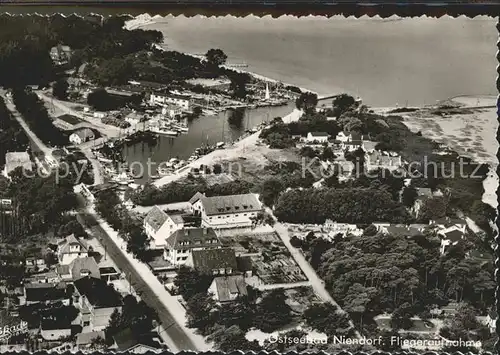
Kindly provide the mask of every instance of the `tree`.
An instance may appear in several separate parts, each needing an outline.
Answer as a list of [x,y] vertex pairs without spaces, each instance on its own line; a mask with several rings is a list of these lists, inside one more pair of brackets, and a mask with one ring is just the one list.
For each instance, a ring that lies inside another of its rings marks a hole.
[[251,78],[250,77],[247,73],[243,73],[233,72],[233,73],[229,75],[229,77],[231,81],[230,85],[230,89],[233,93],[233,97],[241,99],[243,99],[247,96],[247,92],[246,85],[250,82]]
[[349,327],[349,319],[347,315],[339,313],[338,307],[330,303],[318,303],[310,306],[305,310],[303,315],[308,325],[317,330],[326,333],[327,336],[339,335]]
[[446,197],[438,196],[437,197],[427,198],[423,203],[420,209],[419,214],[419,219],[423,221],[435,220],[441,218],[445,217],[447,213],[448,203]]
[[264,180],[261,185],[260,190],[260,198],[264,204],[270,207],[273,207],[276,200],[285,187],[280,179],[272,177],[271,178]]
[[391,325],[392,329],[396,331],[400,329],[406,329],[404,330],[410,329],[413,325],[413,321],[411,320],[411,316],[409,312],[407,307],[401,306],[394,311],[391,316]]
[[315,112],[318,101],[318,99],[317,94],[310,92],[303,92],[296,100],[296,105],[297,109],[302,110],[307,114],[311,114]]
[[414,204],[418,195],[416,188],[410,185],[410,186],[405,187],[402,192],[402,202],[405,207],[411,208]]
[[90,106],[99,111],[107,111],[109,107],[110,96],[104,88],[99,88],[88,94],[87,101],[87,102]]
[[265,332],[272,332],[290,323],[292,319],[291,309],[286,302],[286,297],[282,288],[277,290],[273,290],[263,297],[260,303],[257,304],[257,310],[255,316],[255,327]]
[[215,324],[215,318],[213,313],[215,306],[215,300],[209,295],[203,293],[199,293],[194,295],[187,301],[188,317],[187,325],[191,328],[195,328],[201,331],[202,334],[206,334],[209,329]]
[[61,100],[66,100],[68,97],[68,93],[69,85],[66,79],[65,78],[61,78],[54,83],[53,88],[53,96]]
[[209,287],[213,279],[213,277],[209,275],[203,274],[193,269],[183,266],[181,266],[178,271],[177,275],[174,281],[174,285],[178,288],[179,292],[186,301],[187,301],[192,297],[197,294],[206,294]]
[[205,56],[208,62],[213,65],[218,66],[225,64],[227,59],[227,55],[220,49],[212,49],[208,50]]
[[332,101],[332,104],[334,113],[337,118],[354,106],[356,102],[355,98],[347,94],[342,94],[338,96]]
[[376,226],[372,224],[371,224],[366,228],[364,229],[363,234],[363,235],[368,236],[373,236],[377,234],[378,230]]
[[146,252],[148,249],[149,241],[147,236],[142,228],[136,225],[128,234],[127,243],[127,251],[132,253],[134,256],[140,260],[145,260],[146,256]]
[[222,172],[222,166],[219,164],[214,164],[212,170],[214,174],[221,174]]

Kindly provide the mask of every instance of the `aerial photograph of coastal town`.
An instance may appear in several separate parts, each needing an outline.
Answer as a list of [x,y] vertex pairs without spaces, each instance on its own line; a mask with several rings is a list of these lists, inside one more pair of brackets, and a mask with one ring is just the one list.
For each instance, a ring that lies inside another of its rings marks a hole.
[[426,18],[262,17],[200,17],[73,13],[49,16],[0,16],[0,344],[0,352],[53,350],[133,352],[228,351],[386,351],[495,353],[497,313],[495,302],[494,251],[497,232],[497,158],[496,21],[491,18]]

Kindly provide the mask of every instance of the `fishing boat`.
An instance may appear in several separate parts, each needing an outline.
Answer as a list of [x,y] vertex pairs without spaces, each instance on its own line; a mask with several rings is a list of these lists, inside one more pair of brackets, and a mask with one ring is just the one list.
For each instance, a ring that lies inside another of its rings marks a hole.
[[225,145],[225,143],[223,142],[219,142],[216,144],[216,148],[219,149],[223,149]]

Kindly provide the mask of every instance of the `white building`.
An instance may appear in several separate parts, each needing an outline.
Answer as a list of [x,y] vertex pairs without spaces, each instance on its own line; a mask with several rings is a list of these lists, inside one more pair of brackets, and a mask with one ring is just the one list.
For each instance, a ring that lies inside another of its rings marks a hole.
[[247,194],[223,196],[219,196],[207,197],[200,193],[196,193],[190,201],[192,212],[200,216],[202,220],[202,225],[216,229],[225,228],[239,228],[252,226],[252,218],[256,217],[258,213],[262,211],[262,206],[255,194]]
[[157,206],[153,206],[146,216],[143,223],[146,234],[151,239],[151,247],[154,249],[164,249],[166,239],[176,231],[184,228],[184,221],[181,215],[169,215]]
[[447,247],[452,246],[454,246],[465,240],[466,238],[465,234],[460,231],[461,230],[456,229],[452,229],[447,231],[442,231],[438,232],[438,235],[441,239],[440,253],[445,254]]
[[215,277],[212,282],[208,290],[213,296],[214,300],[221,303],[225,302],[229,302],[234,300],[239,297],[248,295],[247,290],[247,286],[244,279],[243,275],[231,275],[229,276],[225,276]]
[[221,248],[222,244],[213,229],[209,228],[188,228],[186,229],[176,230],[166,239],[164,251],[164,259],[175,266],[180,266],[185,264],[191,256],[193,250],[201,250]]
[[69,265],[73,261],[78,258],[84,258],[88,257],[88,248],[82,240],[78,240],[72,233],[59,245],[58,251],[58,255],[59,263],[63,265]]
[[306,137],[306,142],[311,143],[327,143],[329,138],[329,137],[328,133],[324,132],[309,132]]
[[150,101],[149,99],[150,104],[170,104],[178,106],[185,110],[188,110],[190,106],[190,98],[188,95],[184,95],[171,93],[157,93],[154,92],[150,94]]
[[92,130],[88,128],[84,128],[77,131],[76,131],[69,136],[69,141],[74,144],[81,144],[95,139],[95,136]]
[[25,171],[32,171],[33,169],[32,163],[28,153],[26,152],[8,152],[5,156],[5,166],[3,171],[3,175],[8,178],[8,175],[17,168],[21,167]]
[[351,139],[352,138],[350,133],[348,134],[347,134],[342,131],[340,132],[339,132],[335,138],[335,140],[339,141],[343,143],[349,142]]

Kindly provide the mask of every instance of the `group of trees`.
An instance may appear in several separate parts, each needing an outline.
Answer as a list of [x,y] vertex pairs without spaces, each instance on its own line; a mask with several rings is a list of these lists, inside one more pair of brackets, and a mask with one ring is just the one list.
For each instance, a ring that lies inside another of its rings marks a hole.
[[5,154],[12,151],[17,152],[29,150],[29,140],[24,131],[17,121],[12,116],[5,104],[4,99],[0,97],[0,165],[5,165]]
[[284,193],[278,198],[275,207],[275,214],[278,220],[289,223],[308,223],[323,224],[327,218],[338,222],[355,223],[371,223],[377,221],[386,221],[392,223],[404,223],[411,220],[409,213],[399,202],[393,200],[391,195],[387,191],[370,188],[344,188],[338,189],[332,188],[320,189],[291,190]]
[[34,133],[45,143],[54,146],[62,146],[68,142],[66,135],[61,132],[58,128],[54,126],[43,101],[39,100],[38,96],[33,92],[28,91],[26,88],[13,90],[13,101],[17,109],[22,115]]
[[187,304],[188,314],[188,326],[197,329],[209,339],[214,341],[217,349],[224,351],[232,351],[242,349],[250,349],[259,350],[260,348],[256,342],[250,342],[245,339],[245,334],[250,328],[254,327],[266,332],[273,332],[289,324],[295,317],[290,307],[286,302],[286,297],[283,290],[273,290],[262,296],[259,292],[248,285],[248,295],[240,297],[234,301],[227,304],[216,305],[208,290],[214,276],[201,274],[194,270],[185,267],[181,267],[174,282]]
[[[371,319],[376,315],[386,312],[401,314],[401,318],[406,319],[415,314],[425,319],[430,317],[430,309],[445,305],[452,299],[458,302],[466,302],[483,311],[493,302],[495,286],[492,263],[485,264],[475,259],[465,258],[466,250],[457,246],[444,256],[439,253],[439,239],[427,231],[421,236],[410,239],[379,233],[374,235],[365,232],[364,235],[337,239],[334,243],[313,237],[303,242],[301,246],[309,259],[320,275],[334,298],[339,300],[345,310],[360,324]],[[405,326],[403,320],[401,325],[396,328]]]
[[153,329],[154,323],[159,319],[154,309],[146,305],[146,303],[142,300],[138,302],[136,298],[132,295],[128,295],[123,298],[123,305],[121,311],[115,309],[110,318],[109,324],[105,330],[106,340],[112,340],[115,335],[124,330],[130,329],[132,335],[138,338],[143,335],[148,333]]
[[98,111],[106,111],[115,110],[128,104],[132,105],[136,105],[140,103],[143,99],[142,95],[133,95],[129,98],[124,98],[109,94],[104,88],[99,88],[88,94],[87,103],[93,108]]
[[97,195],[96,210],[110,225],[114,230],[118,231],[123,238],[127,241],[127,251],[132,253],[137,258],[141,260],[145,260],[149,257],[148,248],[148,239],[140,222],[130,216],[116,193],[111,190],[106,190],[101,192]]
[[131,192],[130,197],[133,202],[138,205],[147,206],[158,204],[163,204],[187,201],[197,192],[205,193],[208,196],[217,196],[241,194],[249,193],[254,186],[252,183],[242,180],[237,180],[225,183],[208,186],[202,178],[193,178],[178,182],[173,182],[158,188],[151,184],[147,184],[140,190]]

